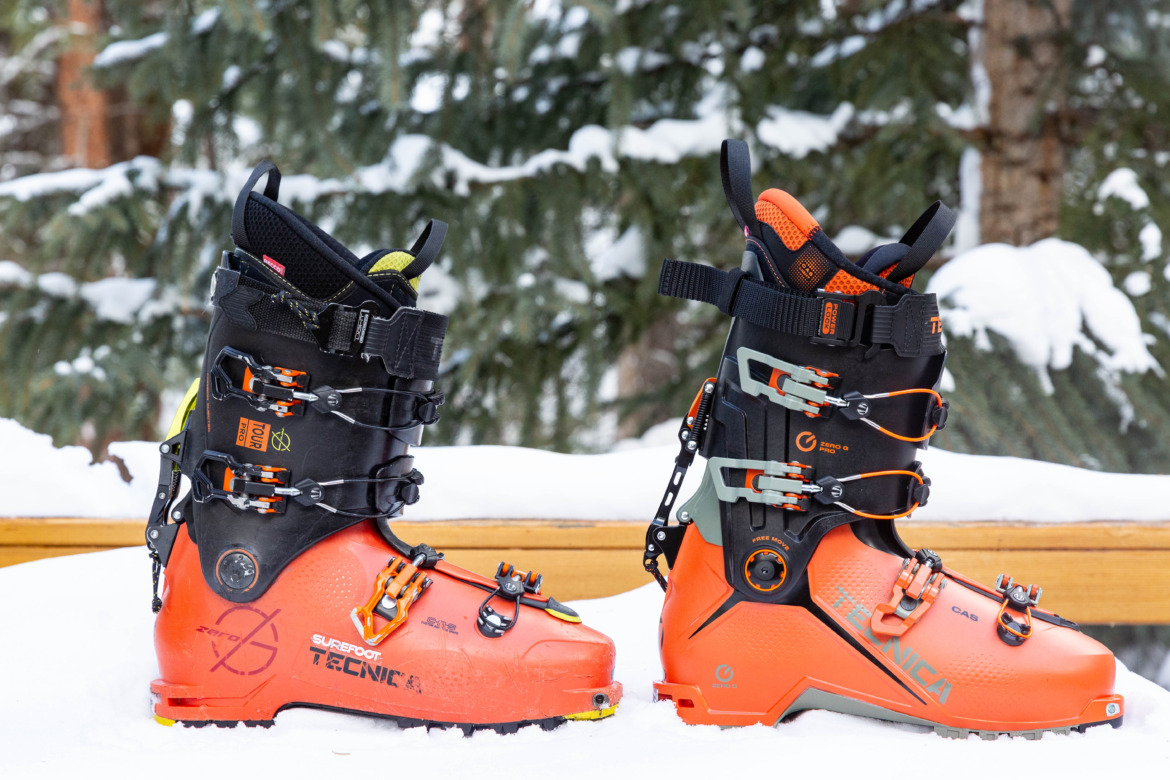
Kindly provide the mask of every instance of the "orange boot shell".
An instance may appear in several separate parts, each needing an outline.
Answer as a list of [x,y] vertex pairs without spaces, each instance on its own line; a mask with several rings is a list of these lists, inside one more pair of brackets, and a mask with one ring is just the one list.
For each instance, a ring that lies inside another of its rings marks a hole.
[[996,635],[997,595],[977,586],[966,588],[952,571],[929,609],[901,637],[875,633],[870,623],[876,605],[890,601],[893,586],[904,565],[901,558],[866,546],[847,525],[833,530],[822,540],[808,567],[809,605],[777,605],[740,601],[711,619],[734,592],[724,579],[722,547],[705,542],[696,526],[690,525],[672,571],[661,620],[661,651],[665,680],[655,684],[660,699],[673,701],[685,722],[723,725],[772,724],[803,709],[829,709],[936,727],[943,734],[1036,732],[1068,729],[1105,722],[1120,723],[1123,697],[1113,694],[1115,658],[1103,645],[1073,629],[1034,619],[1031,635],[1018,646],[1009,646]]
[[[166,570],[163,603],[154,632],[161,677],[151,685],[158,698],[154,710],[159,722],[269,724],[282,708],[308,706],[389,717],[404,725],[495,726],[505,731],[532,721],[548,728],[566,719],[591,719],[611,714],[621,696],[621,685],[612,679],[616,651],[609,637],[544,610],[522,605],[516,624],[499,638],[486,638],[476,628],[479,607],[489,593],[467,582],[496,583],[443,562],[422,572],[433,581],[409,608],[406,619],[375,647],[364,642],[350,615],[369,600],[377,576],[395,554],[368,521],[339,532],[295,558],[265,595],[248,604],[235,604],[218,597],[204,583],[196,548],[182,528]],[[511,615],[512,604],[495,598],[497,611]]]

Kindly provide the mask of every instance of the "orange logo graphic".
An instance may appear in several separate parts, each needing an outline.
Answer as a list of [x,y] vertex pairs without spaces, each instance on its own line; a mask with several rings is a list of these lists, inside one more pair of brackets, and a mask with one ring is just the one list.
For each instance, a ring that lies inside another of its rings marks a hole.
[[935,316],[931,318],[931,334],[938,334],[942,332],[941,320],[939,316]]
[[814,449],[817,444],[817,439],[813,433],[807,431],[798,434],[795,440],[796,447],[803,452],[808,452]]
[[246,418],[240,418],[236,442],[237,445],[263,452],[267,450],[271,425]]
[[837,326],[839,304],[830,301],[825,303],[822,324],[821,328],[822,334],[835,334]]

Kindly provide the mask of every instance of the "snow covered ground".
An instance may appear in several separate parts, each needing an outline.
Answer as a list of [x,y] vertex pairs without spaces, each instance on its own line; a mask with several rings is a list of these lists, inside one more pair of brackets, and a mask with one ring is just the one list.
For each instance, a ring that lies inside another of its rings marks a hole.
[[[484,446],[415,448],[416,466],[427,476],[421,501],[407,510],[410,520],[521,518],[601,520],[649,520],[657,506],[679,447],[674,443],[679,421],[671,421],[652,428],[642,439],[623,442],[611,453],[596,455],[567,455],[516,447]],[[1170,475],[1111,474],[1016,458],[966,455],[933,448],[919,454],[933,483],[930,503],[913,516],[922,521],[988,520],[1043,522],[1107,520],[1132,521],[1170,521]],[[88,451],[80,447],[53,448],[50,437],[27,430],[10,419],[0,419],[0,517],[81,517],[146,518],[159,474],[156,443],[124,442],[109,445],[110,454],[121,458],[134,480],[124,483],[114,463],[91,464]],[[685,497],[698,483],[702,469],[701,460],[690,471],[682,492]],[[514,490],[500,491],[498,464],[506,464]]]
[[995,742],[946,740],[922,729],[824,712],[807,712],[777,729],[758,727],[732,729],[686,726],[676,718],[670,703],[651,703],[651,683],[659,674],[655,635],[662,593],[652,585],[618,596],[573,604],[590,624],[614,637],[618,648],[616,675],[626,688],[617,716],[605,721],[569,723],[549,733],[532,726],[508,737],[484,732],[465,739],[459,731],[402,730],[383,721],[309,710],[283,712],[271,730],[164,728],[151,719],[148,686],[157,674],[149,606],[149,562],[140,548],[30,562],[0,570],[0,621],[6,641],[0,644],[0,776],[8,780],[66,777],[116,778],[301,777],[555,778],[725,777],[729,769],[744,776],[777,776],[804,773],[821,778],[936,774],[951,780],[1000,776],[1068,777],[1163,776],[1170,759],[1170,693],[1120,667],[1117,690],[1127,697],[1125,725],[1120,729],[1096,728],[1083,735],[1046,735],[1038,742],[1002,737]]

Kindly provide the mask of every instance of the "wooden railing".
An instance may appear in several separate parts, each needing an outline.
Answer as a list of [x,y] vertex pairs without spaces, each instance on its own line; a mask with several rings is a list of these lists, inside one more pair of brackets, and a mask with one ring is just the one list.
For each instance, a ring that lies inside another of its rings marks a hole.
[[[932,523],[904,522],[898,526],[908,544],[936,549],[949,567],[990,585],[998,572],[1009,572],[1018,581],[1038,583],[1045,589],[1041,606],[1083,623],[1170,624],[1170,523],[1105,523],[1030,524],[995,522]],[[635,588],[651,581],[640,565],[645,522],[522,520],[464,520],[440,522],[399,522],[394,529],[408,542],[424,541],[445,552],[450,561],[489,574],[501,559],[544,573],[545,592],[561,600],[602,597]],[[0,567],[43,558],[143,544],[144,521],[65,518],[0,518]]]

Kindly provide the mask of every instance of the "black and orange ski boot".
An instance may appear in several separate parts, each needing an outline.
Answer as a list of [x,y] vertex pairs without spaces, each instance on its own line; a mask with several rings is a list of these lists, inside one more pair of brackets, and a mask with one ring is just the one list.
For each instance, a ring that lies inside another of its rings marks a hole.
[[[269,725],[283,708],[305,706],[392,718],[402,725],[458,726],[468,733],[483,727],[506,733],[533,722],[547,728],[570,719],[593,719],[613,714],[622,688],[612,678],[615,656],[612,640],[582,625],[574,611],[541,593],[541,576],[502,563],[493,577],[482,577],[447,563],[431,546],[403,542],[391,530],[390,521],[418,499],[423,479],[407,450],[439,416],[443,395],[434,388],[448,318],[415,308],[418,279],[438,254],[447,226],[433,220],[410,251],[378,251],[359,259],[325,232],[277,202],[281,175],[267,161],[256,168],[236,203],[231,230],[236,249],[225,253],[213,280],[213,316],[201,378],[190,390],[161,449],[162,465],[156,500],[145,534],[155,563],[156,647],[161,677],[153,683],[155,718],[163,723]],[[190,482],[190,491],[179,498],[181,476]],[[161,600],[157,594],[161,567],[166,568]],[[267,175],[264,194],[251,191]]]
[[[927,502],[930,481],[914,456],[946,422],[947,404],[937,393],[946,354],[936,299],[911,289],[914,276],[946,239],[955,219],[942,203],[933,204],[900,242],[876,248],[854,264],[827,238],[810,214],[787,193],[768,189],[753,206],[747,146],[728,140],[721,155],[725,194],[748,242],[741,268],[730,271],[667,259],[659,281],[662,294],[714,304],[733,320],[716,377],[705,380],[680,431],[681,449],[664,499],[647,533],[644,563],[667,591],[659,628],[664,679],[655,685],[659,699],[673,701],[683,721],[699,724],[774,724],[802,710],[823,709],[930,727],[946,736],[1038,735],[1122,722],[1123,700],[1113,693],[1115,660],[1106,648],[1078,631],[1074,623],[1036,608],[1041,589],[1003,577],[990,589],[946,568],[934,551],[907,549],[893,523]],[[675,501],[683,473],[698,453],[706,459],[701,486],[685,504]],[[670,568],[668,583],[658,569],[663,554]],[[667,522],[676,508],[678,524]]]

